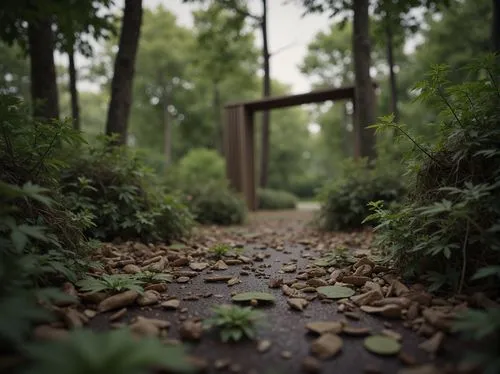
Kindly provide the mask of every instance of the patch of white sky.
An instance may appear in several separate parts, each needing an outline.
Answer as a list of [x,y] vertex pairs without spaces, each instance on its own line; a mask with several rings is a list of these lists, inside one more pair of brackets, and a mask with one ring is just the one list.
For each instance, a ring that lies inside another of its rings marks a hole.
[[[300,72],[299,67],[307,53],[307,46],[320,31],[327,31],[333,21],[327,14],[308,14],[304,16],[304,9],[297,0],[268,0],[268,35],[270,52],[272,56],[270,65],[272,78],[289,85],[292,93],[306,92],[311,89],[310,80]],[[144,6],[148,8],[154,8],[160,5],[167,9],[176,15],[178,24],[187,27],[193,27],[192,11],[198,8],[199,4],[187,4],[179,0],[144,0]],[[262,14],[262,4],[260,0],[248,0],[249,10],[255,14]],[[409,41],[405,47],[405,52],[410,53],[421,40],[418,36]],[[320,126],[312,122],[308,127],[313,134],[320,131]],[[256,42],[259,47],[263,44],[261,33],[255,30]],[[79,88],[93,90],[92,84],[81,82]],[[123,0],[116,1],[117,12],[123,5]],[[64,63],[59,55],[57,59]],[[84,64],[83,60],[79,61]]]

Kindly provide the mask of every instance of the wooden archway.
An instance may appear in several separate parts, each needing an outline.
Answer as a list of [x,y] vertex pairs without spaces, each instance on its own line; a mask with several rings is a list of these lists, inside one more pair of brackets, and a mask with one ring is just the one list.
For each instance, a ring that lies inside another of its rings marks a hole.
[[[243,194],[250,210],[257,210],[257,201],[255,175],[254,134],[254,113],[257,111],[277,109],[305,104],[318,103],[326,101],[351,100],[355,111],[355,88],[351,87],[333,88],[313,91],[308,93],[284,96],[272,97],[259,100],[231,103],[225,106],[224,123],[224,141],[226,165],[226,174],[231,185],[235,190]],[[360,145],[358,140],[355,145],[355,157],[360,155]]]

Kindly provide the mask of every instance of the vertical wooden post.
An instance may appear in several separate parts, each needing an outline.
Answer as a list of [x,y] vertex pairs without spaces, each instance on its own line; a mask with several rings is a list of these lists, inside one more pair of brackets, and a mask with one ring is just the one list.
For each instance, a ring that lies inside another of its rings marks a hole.
[[361,148],[362,138],[361,131],[357,114],[357,110],[358,110],[356,103],[356,97],[354,89],[353,88],[353,93],[351,99],[351,100],[353,107],[352,119],[353,123],[354,141],[354,159],[357,160],[361,157]]
[[255,176],[254,132],[253,112],[245,107],[242,112],[243,117],[242,126],[243,133],[242,142],[242,159],[244,160],[243,179],[244,192],[248,208],[253,211],[257,209],[257,200]]

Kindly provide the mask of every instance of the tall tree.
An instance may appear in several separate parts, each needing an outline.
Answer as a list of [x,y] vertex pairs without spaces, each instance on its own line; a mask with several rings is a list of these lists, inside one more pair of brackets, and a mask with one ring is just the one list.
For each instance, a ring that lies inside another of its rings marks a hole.
[[254,47],[254,41],[253,30],[249,28],[243,16],[235,15],[229,10],[217,3],[210,3],[208,7],[194,12],[194,28],[197,44],[196,49],[198,57],[196,61],[197,74],[210,77],[212,88],[213,118],[216,135],[214,144],[219,151],[223,155],[223,130],[221,122],[221,110],[222,103],[221,86],[223,82],[236,75],[247,76],[249,81],[255,76],[257,68],[256,62],[258,56]]
[[[262,14],[254,14],[249,11],[245,1],[241,0],[210,0],[241,16],[247,18],[256,23],[262,34],[262,57],[263,79],[263,97],[267,97],[271,95],[271,84],[270,61],[271,55],[269,51],[267,26],[268,11],[267,4],[267,0],[261,0],[262,10]],[[268,111],[264,111],[262,116],[263,120],[262,125],[261,140],[260,177],[259,179],[261,187],[265,187],[267,183],[267,179],[269,156],[269,150],[270,128],[269,123],[270,119]],[[206,0],[182,0],[186,2],[203,2]]]
[[493,51],[499,54],[500,54],[500,0],[492,0],[493,10],[492,24],[491,31],[492,39]]
[[44,119],[55,119],[59,118],[59,105],[55,66],[54,61],[54,38],[51,19],[47,16],[33,19],[28,22],[28,39],[30,62],[31,95],[33,106],[33,112],[34,116]]
[[142,0],[125,0],[125,4],[117,54],[115,59],[114,70],[111,86],[111,97],[109,105],[106,126],[106,134],[110,135],[117,134],[116,144],[126,144],[127,140],[127,130],[128,122],[132,100],[132,87],[135,67],[135,63],[139,40],[142,21]]
[[309,11],[322,12],[329,11],[332,16],[342,14],[345,18],[346,11],[353,11],[353,36],[352,45],[355,79],[355,112],[354,131],[357,144],[356,151],[356,156],[366,157],[371,158],[375,158],[375,135],[373,130],[366,128],[375,122],[375,98],[372,80],[370,76],[371,58],[370,28],[369,5],[369,0],[303,0],[303,3]]

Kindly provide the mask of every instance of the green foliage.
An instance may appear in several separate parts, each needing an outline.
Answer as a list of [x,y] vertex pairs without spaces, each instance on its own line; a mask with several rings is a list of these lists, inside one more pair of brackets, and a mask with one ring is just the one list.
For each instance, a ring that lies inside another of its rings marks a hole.
[[[421,99],[433,106],[441,113],[440,134],[434,145],[419,144],[403,127],[393,124],[388,118],[377,126],[378,130],[394,128],[415,145],[411,164],[415,186],[404,203],[396,209],[387,209],[379,202],[372,204],[373,214],[369,219],[376,219],[380,224],[376,227],[378,243],[403,271],[408,276],[420,276],[430,282],[430,290],[453,290],[461,293],[468,286],[480,287],[495,295],[499,294],[498,279],[500,275],[500,238],[498,234],[500,227],[500,151],[500,89],[498,56],[488,55],[470,63],[467,69],[469,80],[457,85],[447,80],[448,69],[441,65],[434,66],[426,80],[418,84]],[[482,341],[486,348],[473,355],[472,359],[481,363],[488,373],[498,372],[500,365],[496,348],[491,353],[488,347],[498,347],[500,330],[498,309],[480,311],[470,311],[459,319],[455,327],[469,338]]]
[[222,184],[225,180],[225,160],[214,150],[203,148],[197,148],[191,150],[177,163],[174,175],[180,188],[184,191],[188,192],[192,190],[194,191],[208,183],[220,182]]
[[229,245],[225,244],[219,244],[214,246],[209,249],[210,253],[211,253],[217,257],[221,258],[222,257],[229,253],[231,251],[231,247]]
[[77,286],[84,292],[89,292],[93,293],[102,292],[119,293],[127,290],[131,290],[142,293],[143,289],[142,284],[145,283],[133,275],[123,274],[102,274],[99,278],[91,277],[84,278],[77,282]]
[[243,199],[224,185],[218,184],[209,184],[200,189],[192,198],[189,205],[197,221],[203,224],[212,224],[225,225],[240,224],[244,222],[246,218],[247,210],[246,205]]
[[78,156],[72,159],[71,164],[62,174],[62,187],[70,207],[75,214],[90,214],[95,225],[87,230],[87,234],[93,237],[110,240],[119,237],[123,239],[130,238],[140,238],[146,240],[161,240],[170,241],[185,235],[191,227],[191,217],[187,209],[175,197],[165,194],[160,187],[158,179],[145,165],[140,156],[123,147],[109,147],[105,141],[96,146],[81,150]]
[[223,342],[227,342],[231,340],[237,342],[244,338],[255,339],[257,331],[258,322],[264,317],[263,313],[254,310],[250,307],[242,307],[231,305],[221,305],[213,308],[214,315],[205,321],[205,325],[209,328],[216,327],[220,332],[220,337]]
[[395,202],[403,196],[404,190],[401,176],[395,175],[385,168],[370,167],[365,160],[358,162],[349,160],[344,166],[343,175],[336,180],[326,185],[320,193],[321,208],[317,218],[317,224],[322,229],[332,231],[336,230],[355,229],[362,227],[364,219],[370,212],[368,204],[372,201],[381,200],[387,202]]
[[96,333],[84,330],[71,332],[67,339],[60,341],[47,342],[28,347],[28,355],[30,359],[30,366],[22,373],[29,374],[43,374],[62,373],[85,374],[143,374],[155,369],[161,369],[177,373],[189,373],[195,371],[181,346],[166,346],[157,339],[151,338],[136,339],[126,328],[114,331],[102,333]]
[[286,191],[275,190],[271,189],[260,189],[257,191],[258,201],[258,209],[265,210],[274,210],[295,209],[298,201],[297,197],[290,193]]
[[453,327],[453,331],[461,333],[464,338],[477,342],[484,343],[481,351],[469,352],[465,359],[467,361],[479,365],[484,369],[483,374],[494,374],[500,372],[500,359],[498,356],[498,348],[500,344],[500,309],[496,308],[492,308],[484,310],[469,310],[459,315]]
[[141,282],[146,284],[151,283],[162,283],[171,282],[172,278],[171,274],[165,273],[160,273],[149,271],[146,271],[135,274],[134,277]]

